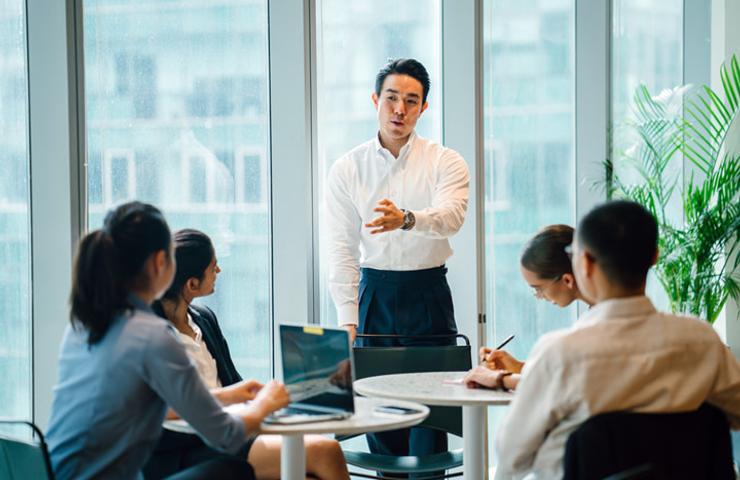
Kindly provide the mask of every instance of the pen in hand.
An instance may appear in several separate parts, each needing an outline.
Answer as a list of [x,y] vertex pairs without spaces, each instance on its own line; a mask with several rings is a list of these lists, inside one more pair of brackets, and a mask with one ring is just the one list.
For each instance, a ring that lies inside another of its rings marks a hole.
[[[510,341],[514,339],[515,335],[513,334],[512,334],[501,343],[495,350],[500,350],[507,345]],[[481,358],[481,364],[486,363],[486,356],[483,356],[483,358]]]

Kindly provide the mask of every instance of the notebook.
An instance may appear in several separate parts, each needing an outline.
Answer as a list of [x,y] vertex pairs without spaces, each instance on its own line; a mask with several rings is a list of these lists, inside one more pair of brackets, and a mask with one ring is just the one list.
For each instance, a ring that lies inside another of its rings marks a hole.
[[343,329],[322,327],[310,325],[289,325],[281,324],[279,328],[279,341],[282,363],[283,380],[292,400],[289,406],[274,413],[264,420],[268,423],[290,424],[338,419],[350,417],[354,412],[354,397],[352,385],[354,374],[348,332]]

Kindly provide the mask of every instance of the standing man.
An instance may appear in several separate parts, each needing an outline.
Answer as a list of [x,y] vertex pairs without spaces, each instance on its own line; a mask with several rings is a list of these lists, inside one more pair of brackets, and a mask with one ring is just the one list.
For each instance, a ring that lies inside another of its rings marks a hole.
[[[358,146],[339,159],[330,170],[326,195],[330,265],[329,286],[338,314],[339,324],[348,329],[353,340],[359,328],[359,333],[415,335],[457,334],[450,289],[446,279],[445,261],[453,254],[447,239],[460,229],[464,221],[468,200],[469,172],[465,161],[457,152],[419,136],[414,130],[416,123],[428,106],[427,101],[430,85],[429,75],[422,64],[412,59],[398,59],[388,63],[377,74],[372,100],[378,115],[379,131],[374,138]],[[423,455],[447,450],[447,435],[422,428],[368,435],[370,451],[390,455]],[[383,345],[438,344],[430,341],[402,340],[398,342],[384,341]]]

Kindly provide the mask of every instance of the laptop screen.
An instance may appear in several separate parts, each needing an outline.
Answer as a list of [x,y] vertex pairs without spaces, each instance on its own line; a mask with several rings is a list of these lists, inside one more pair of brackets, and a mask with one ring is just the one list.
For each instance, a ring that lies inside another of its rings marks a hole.
[[290,394],[292,404],[315,407],[320,410],[354,412],[353,389],[352,390],[353,372],[348,333],[342,329],[333,329],[311,326],[280,325],[280,335],[282,354],[283,380]]

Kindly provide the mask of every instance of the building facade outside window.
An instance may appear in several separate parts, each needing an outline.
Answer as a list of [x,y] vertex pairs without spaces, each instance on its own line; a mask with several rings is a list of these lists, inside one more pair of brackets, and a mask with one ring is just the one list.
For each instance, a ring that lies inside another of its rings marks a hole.
[[85,88],[88,159],[87,179],[89,228],[98,228],[107,209],[132,198],[152,203],[162,208],[172,228],[199,228],[213,238],[221,271],[215,293],[200,300],[217,313],[238,369],[244,377],[271,378],[270,233],[268,194],[268,65],[267,0],[240,0],[224,2],[134,2],[122,0],[85,0],[84,9]]
[[[318,0],[316,8],[317,22],[317,73],[318,161],[317,184],[319,211],[319,232],[323,239],[325,219],[331,213],[324,210],[323,194],[324,182],[333,163],[352,148],[373,138],[378,132],[377,115],[371,100],[377,72],[391,58],[414,58],[424,64],[430,75],[431,85],[428,101],[429,107],[417,123],[417,132],[422,136],[442,143],[441,66],[441,4],[439,0],[348,2],[340,0]],[[328,291],[328,256],[325,250],[320,254],[320,323],[327,325],[337,325],[336,310]]]
[[31,419],[32,411],[31,267],[29,158],[28,137],[28,104],[25,2],[21,0],[0,0],[0,163],[3,173],[0,177],[0,262],[3,266],[0,275],[0,354],[0,377],[3,383],[0,389],[0,403],[3,407],[2,417]]

